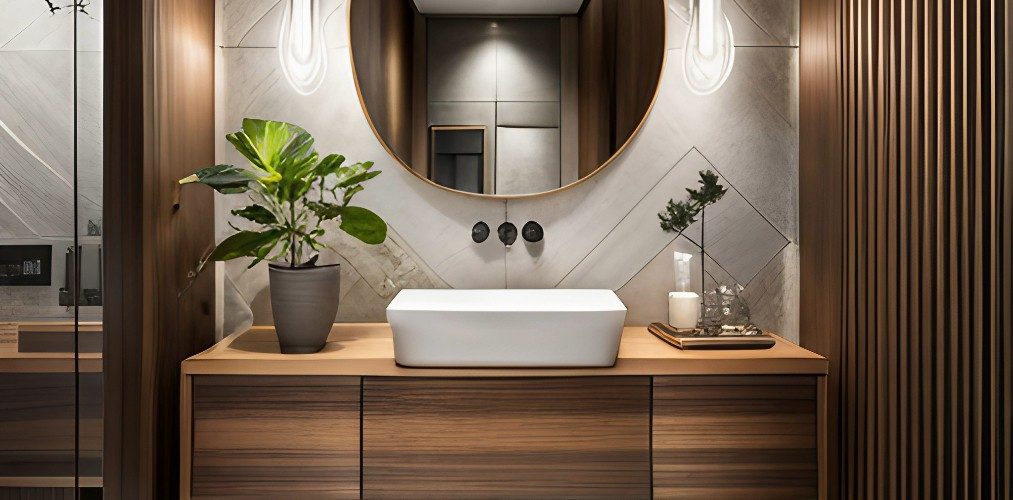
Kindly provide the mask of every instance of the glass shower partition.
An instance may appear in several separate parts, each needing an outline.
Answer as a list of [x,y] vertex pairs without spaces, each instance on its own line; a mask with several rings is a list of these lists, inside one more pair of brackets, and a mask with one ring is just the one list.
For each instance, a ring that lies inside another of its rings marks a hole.
[[20,0],[4,4],[4,21],[0,23],[0,498],[101,498],[102,473],[102,7],[101,0]]

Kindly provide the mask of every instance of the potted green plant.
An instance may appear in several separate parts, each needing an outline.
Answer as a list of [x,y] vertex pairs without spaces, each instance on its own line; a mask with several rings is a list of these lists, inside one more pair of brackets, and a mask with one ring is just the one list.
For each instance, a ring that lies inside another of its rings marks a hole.
[[322,223],[336,220],[340,229],[367,244],[381,244],[386,238],[387,226],[383,219],[368,209],[349,205],[354,196],[365,188],[361,185],[382,172],[371,170],[373,163],[369,161],[345,165],[343,155],[331,154],[321,158],[313,148],[314,141],[311,135],[298,126],[283,122],[246,118],[240,131],[226,135],[227,139],[249,162],[251,169],[224,164],[203,168],[178,182],[204,184],[223,194],[245,194],[249,199],[250,205],[230,211],[257,229],[241,229],[230,223],[237,232],[218,244],[208,258],[199,264],[198,273],[210,261],[224,261],[242,257],[253,257],[250,268],[265,260],[269,261],[270,294],[276,330],[282,353],[313,353],[323,348],[338,308],[340,276],[339,265],[318,265],[319,251],[329,247],[320,241],[327,230]]

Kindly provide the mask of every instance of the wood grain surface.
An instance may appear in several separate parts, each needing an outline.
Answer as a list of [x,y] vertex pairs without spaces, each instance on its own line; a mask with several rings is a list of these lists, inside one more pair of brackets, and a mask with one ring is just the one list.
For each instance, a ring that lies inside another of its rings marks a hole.
[[[191,279],[191,272],[214,243],[214,190],[195,184],[182,189],[175,181],[215,162],[215,2],[200,0],[143,0],[131,2],[110,2],[104,5],[103,110],[103,187],[104,303],[104,373],[106,382],[104,495],[109,499],[178,498],[180,361],[214,344],[215,272],[205,272]],[[224,124],[230,131],[239,124]]]
[[622,333],[617,362],[612,368],[406,368],[395,364],[392,331],[388,324],[339,324],[334,326],[324,349],[319,353],[296,356],[279,354],[276,333],[269,327],[259,327],[227,337],[210,349],[190,358],[183,363],[183,374],[324,375],[430,377],[466,378],[471,377],[568,377],[601,376],[801,374],[826,375],[827,359],[778,337],[775,347],[763,350],[706,350],[684,351],[671,346],[651,335],[645,327],[626,327]]
[[[41,481],[50,484],[63,481],[62,486],[73,485],[75,448],[75,377],[73,373],[0,373],[0,486],[33,486]],[[80,475],[92,478],[102,475],[102,375],[94,373],[80,374]]]
[[632,137],[648,111],[657,89],[664,59],[665,35],[665,3],[657,0],[587,0],[578,15],[579,63],[578,71],[579,147],[579,177],[586,177],[605,163]]
[[77,497],[74,487],[67,488],[53,487],[23,487],[14,488],[0,487],[0,500],[75,500]]
[[193,421],[192,498],[359,498],[359,411],[360,379],[356,377],[240,377],[200,376],[193,379]]
[[818,498],[816,376],[692,377],[654,377],[653,399],[653,473],[654,495],[659,498],[744,499],[793,499]]
[[[356,87],[364,104],[364,109],[372,125],[394,155],[406,163],[412,161],[413,135],[413,68],[414,58],[413,51],[415,18],[412,3],[402,0],[370,0],[348,3],[349,19],[350,46],[353,53],[353,65]],[[419,73],[425,74],[424,67]]]
[[1009,153],[1013,142],[1010,60],[1010,1],[922,0],[801,2],[800,83],[801,342],[832,360],[828,399],[831,423],[840,423],[828,440],[835,449],[831,498],[1013,498],[1013,362],[1013,298],[1013,160]]
[[650,403],[650,378],[644,377],[513,379],[426,379],[369,377],[363,380],[363,494],[365,498],[648,498],[650,494],[649,419]]

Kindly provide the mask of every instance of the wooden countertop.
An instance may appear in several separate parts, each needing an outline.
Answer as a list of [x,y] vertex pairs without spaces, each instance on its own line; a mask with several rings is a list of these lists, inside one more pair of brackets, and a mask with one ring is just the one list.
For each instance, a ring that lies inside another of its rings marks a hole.
[[510,377],[668,375],[717,375],[800,374],[825,375],[829,366],[826,359],[779,337],[774,347],[764,350],[685,351],[670,346],[650,334],[645,327],[625,327],[617,361],[613,367],[599,368],[412,368],[395,365],[392,332],[388,324],[336,324],[330,334],[327,345],[319,354],[281,355],[273,327],[256,327],[246,332],[230,335],[206,351],[191,357],[182,363],[183,375],[326,375],[424,377]]

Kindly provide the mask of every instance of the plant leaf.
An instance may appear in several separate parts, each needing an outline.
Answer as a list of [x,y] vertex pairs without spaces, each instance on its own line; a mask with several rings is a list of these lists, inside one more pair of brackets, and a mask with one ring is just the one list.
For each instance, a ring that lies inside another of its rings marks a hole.
[[321,220],[332,220],[342,215],[343,206],[342,206],[326,202],[306,201],[306,207],[316,215]]
[[341,188],[345,188],[350,186],[359,184],[375,177],[382,173],[382,171],[367,171],[352,176],[344,180],[339,182],[337,186]]
[[194,174],[179,180],[178,184],[199,183],[204,184],[224,194],[233,194],[247,191],[251,182],[257,180],[257,176],[253,172],[230,165],[219,164],[197,170]]
[[265,247],[269,251],[284,233],[278,229],[271,229],[263,232],[249,231],[241,231],[223,240],[214,250],[208,260],[219,261],[224,261],[242,257],[257,257],[260,250]]
[[300,127],[283,122],[268,120],[245,118],[242,124],[242,131],[250,140],[263,165],[270,170],[276,170],[283,151],[293,136],[303,131]]
[[350,235],[368,244],[379,244],[386,240],[387,224],[378,215],[367,209],[353,206],[347,206],[342,209],[340,228]]
[[336,179],[336,183],[338,187],[346,187],[358,182],[350,182],[350,178],[361,176],[372,168],[374,162],[368,161],[367,162],[357,163],[350,165],[340,167],[335,171]]
[[264,206],[258,204],[254,204],[240,209],[235,209],[230,212],[234,215],[238,216],[259,224],[268,225],[274,224],[278,222],[276,215]]
[[336,173],[346,158],[342,155],[338,154],[330,154],[323,158],[316,167],[315,175],[322,177]]
[[343,195],[343,204],[346,205],[350,202],[354,195],[361,191],[365,189],[361,184],[357,184],[346,189]]

